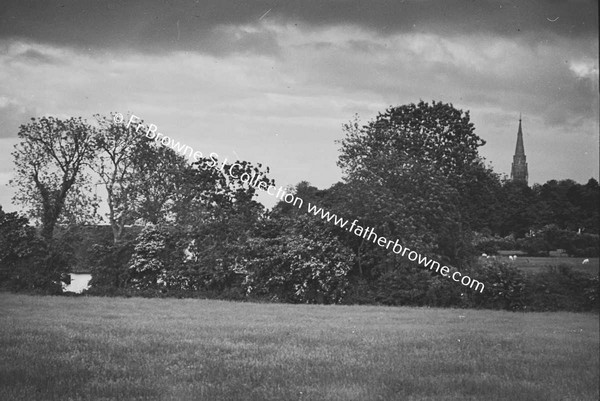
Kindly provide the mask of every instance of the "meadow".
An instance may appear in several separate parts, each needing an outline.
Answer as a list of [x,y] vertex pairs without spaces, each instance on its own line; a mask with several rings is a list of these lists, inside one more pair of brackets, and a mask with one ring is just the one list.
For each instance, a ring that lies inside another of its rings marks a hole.
[[527,400],[597,400],[599,396],[599,318],[597,314],[565,313],[517,313],[501,311],[367,306],[339,306],[239,303],[213,300],[30,296],[0,293],[0,400]]
[[586,258],[564,257],[538,257],[518,256],[514,262],[510,262],[507,256],[498,256],[497,259],[507,261],[524,272],[525,273],[535,273],[543,271],[549,266],[556,266],[565,265],[569,266],[574,270],[596,275],[599,271],[600,262],[598,257],[592,258],[587,258],[590,261],[586,264],[582,264],[582,261]]

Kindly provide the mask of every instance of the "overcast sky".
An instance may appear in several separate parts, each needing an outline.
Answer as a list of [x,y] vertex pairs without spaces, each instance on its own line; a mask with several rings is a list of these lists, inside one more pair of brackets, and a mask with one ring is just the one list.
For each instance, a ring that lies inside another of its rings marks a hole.
[[[517,1],[417,0],[392,1],[356,0],[238,1],[210,0],[185,1],[161,0],[114,1],[82,0],[45,1],[3,0],[0,6],[0,204],[6,210],[19,210],[9,202],[13,191],[5,185],[12,175],[12,155],[19,125],[42,115],[91,118],[94,113],[131,112],[158,127],[158,131],[203,152],[267,164],[278,185],[293,185],[304,179],[323,189],[342,178],[336,163],[339,146],[334,141],[343,137],[341,126],[356,114],[365,122],[390,106],[434,100],[446,102],[470,112],[478,135],[488,143],[479,150],[499,173],[510,174],[519,116],[522,112],[525,149],[529,166],[530,184],[568,178],[584,183],[599,171],[598,0]],[[273,199],[263,199],[270,207]]]

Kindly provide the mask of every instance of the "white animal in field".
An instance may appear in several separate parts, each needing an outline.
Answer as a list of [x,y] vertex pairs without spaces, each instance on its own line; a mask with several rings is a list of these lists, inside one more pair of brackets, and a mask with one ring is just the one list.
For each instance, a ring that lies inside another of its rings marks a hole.
[[515,259],[515,257],[511,255],[510,254],[509,259],[510,261],[514,261]]
[[490,257],[485,253],[484,253],[480,256],[488,258]]
[[589,263],[589,259],[584,259],[582,262],[582,264],[588,264]]

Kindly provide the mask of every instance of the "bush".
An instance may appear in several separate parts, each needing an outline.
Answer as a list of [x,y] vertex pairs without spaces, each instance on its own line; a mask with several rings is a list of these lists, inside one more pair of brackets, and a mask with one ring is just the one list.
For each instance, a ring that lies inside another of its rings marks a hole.
[[345,296],[349,285],[348,274],[352,266],[354,255],[332,234],[326,231],[314,229],[315,225],[308,217],[298,217],[296,224],[304,225],[296,232],[283,233],[273,238],[254,238],[249,240],[245,258],[246,278],[243,284],[247,294],[254,297],[268,297],[276,301],[299,303],[340,303]]
[[444,307],[459,306],[463,307],[467,296],[466,294],[468,290],[455,282],[439,275],[435,274],[430,278],[426,296],[426,305],[434,307]]
[[128,286],[139,289],[158,289],[181,288],[182,281],[186,281],[183,268],[185,256],[180,243],[180,234],[176,229],[163,226],[149,225],[143,229],[136,239],[136,243],[128,267]]
[[560,229],[555,225],[547,225],[536,233],[536,238],[542,237],[548,245],[549,249],[565,249],[570,256],[579,257],[597,257],[600,253],[600,237],[598,234],[582,233],[577,233],[573,231]]
[[600,309],[600,281],[599,274],[590,278],[586,284],[586,288],[584,288],[584,293],[586,300],[586,306],[589,306],[590,310],[596,310]]
[[499,250],[512,249],[516,249],[517,240],[511,235],[503,238],[497,237],[486,236],[479,234],[474,237],[473,244],[475,251],[479,254],[484,254],[492,255],[497,254]]
[[568,254],[575,257],[595,257],[599,256],[600,250],[600,236],[593,234],[582,233],[584,234],[576,235],[571,242],[567,244],[565,248]]
[[551,245],[541,237],[528,237],[517,240],[517,249],[521,250],[525,252],[530,256],[548,256],[549,251],[553,249]]
[[62,284],[69,282],[68,271],[69,265],[68,253],[58,244],[50,244],[37,237],[34,228],[29,226],[26,218],[18,216],[17,213],[5,213],[0,206],[0,288],[16,291],[32,291],[37,293],[58,294],[62,293]]
[[583,272],[576,271],[567,265],[549,267],[543,272],[528,276],[527,281],[526,302],[529,310],[538,311],[556,311],[560,310],[575,311],[589,311],[598,309],[598,276],[591,276]]
[[487,259],[469,269],[468,273],[472,277],[486,284],[485,288],[482,293],[472,292],[466,292],[467,296],[466,305],[479,308],[483,308],[513,310],[522,310],[525,306],[525,288],[526,286],[524,274],[518,269],[503,261],[491,260]]
[[105,294],[113,294],[115,289],[125,288],[129,280],[130,276],[128,268],[131,257],[134,251],[135,241],[129,240],[116,244],[105,245],[97,244],[93,245],[90,254],[88,264],[91,268],[92,278],[90,282],[90,289],[85,293],[98,295]]
[[5,288],[20,287],[15,281],[17,276],[27,274],[16,272],[25,266],[20,266],[20,262],[25,258],[29,258],[33,251],[33,247],[35,239],[35,228],[28,226],[28,219],[21,217],[16,213],[5,213],[0,205],[0,286]]
[[375,291],[371,282],[363,278],[353,278],[349,280],[345,295],[340,302],[347,305],[358,304],[373,304],[375,299]]
[[399,268],[384,273],[375,281],[375,302],[386,305],[406,305],[417,306],[424,305],[429,283],[430,273],[425,270],[412,267],[397,267]]

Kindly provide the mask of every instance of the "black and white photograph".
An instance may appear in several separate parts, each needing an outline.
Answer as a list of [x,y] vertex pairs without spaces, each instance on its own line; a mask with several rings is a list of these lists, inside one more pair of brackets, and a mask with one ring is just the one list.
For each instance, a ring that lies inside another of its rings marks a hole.
[[600,113],[599,0],[0,0],[0,400],[13,401],[192,401],[347,401],[589,401],[600,400]]

